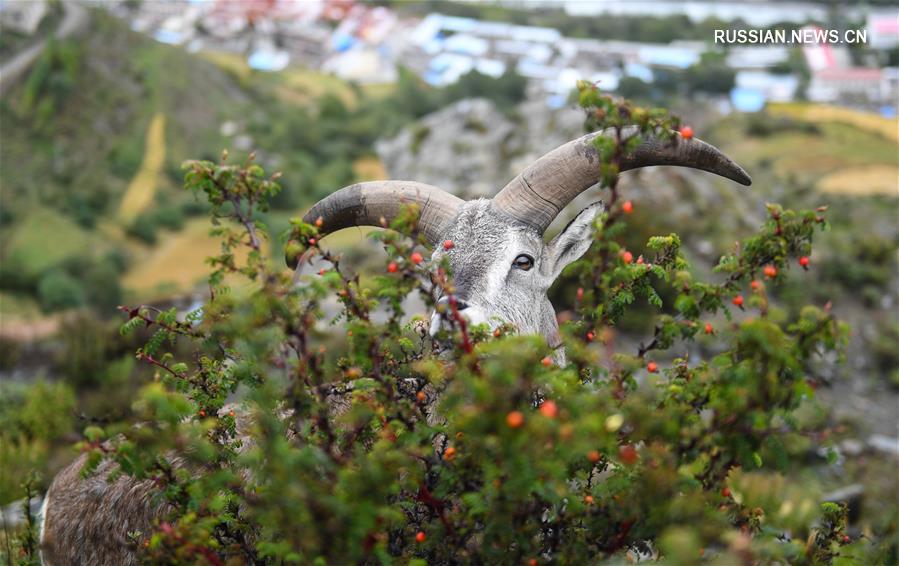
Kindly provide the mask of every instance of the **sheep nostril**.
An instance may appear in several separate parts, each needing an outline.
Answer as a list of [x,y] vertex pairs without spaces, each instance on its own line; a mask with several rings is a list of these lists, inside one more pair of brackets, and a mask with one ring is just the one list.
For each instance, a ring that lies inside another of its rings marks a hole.
[[461,311],[467,309],[470,305],[466,301],[454,296],[444,296],[437,301],[437,305],[438,312],[449,312],[454,306],[457,311]]

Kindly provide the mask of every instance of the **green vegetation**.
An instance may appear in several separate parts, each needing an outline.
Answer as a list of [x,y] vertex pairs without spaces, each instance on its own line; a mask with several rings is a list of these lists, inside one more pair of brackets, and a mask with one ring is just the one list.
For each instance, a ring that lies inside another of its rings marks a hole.
[[[126,475],[150,480],[172,512],[134,537],[143,559],[153,563],[250,561],[314,563],[583,562],[619,559],[652,546],[669,562],[888,563],[896,559],[895,523],[863,514],[858,537],[843,503],[820,503],[823,484],[810,471],[831,465],[813,455],[839,432],[814,401],[819,357],[843,350],[848,330],[828,309],[810,305],[789,313],[772,304],[769,293],[787,282],[795,260],[811,255],[811,243],[825,225],[821,210],[791,211],[769,204],[763,227],[718,261],[716,282],[700,277],[685,258],[677,234],[648,237],[640,246],[648,262],[629,261],[619,238],[631,223],[614,173],[621,150],[608,140],[600,144],[610,207],[595,227],[593,248],[569,269],[583,290],[572,304],[574,316],[561,328],[569,362],[556,368],[542,339],[457,323],[441,338],[452,349],[449,357],[434,353],[412,325],[403,324],[402,299],[417,292],[430,304],[434,284],[451,290],[451,274],[425,277],[426,266],[407,260],[419,244],[413,237],[417,211],[412,208],[376,237],[399,268],[364,282],[347,275],[340,261],[318,247],[316,227],[295,220],[291,234],[297,248],[323,254],[331,267],[295,286],[280,265],[271,265],[261,247],[267,233],[254,216],[281,187],[249,158],[242,165],[197,160],[188,164],[187,186],[211,200],[223,246],[211,260],[213,299],[180,320],[176,310],[129,309],[122,333],[151,332],[136,356],[156,373],[133,406],[144,425],[95,424],[86,428],[80,448],[89,453],[89,468],[112,457]],[[676,121],[615,102],[585,84],[580,102],[606,126],[620,127],[635,117],[644,135],[665,133]],[[641,302],[653,311],[654,328],[634,353],[614,340],[614,334]],[[332,325],[316,325],[324,302],[335,294],[343,308]],[[252,290],[237,297],[225,283],[232,276],[254,282]],[[714,354],[684,357],[680,351],[713,343],[720,347]],[[170,462],[177,455],[199,474],[180,473]],[[238,389],[245,392],[237,406],[224,404]],[[728,320],[705,326],[717,312]],[[441,418],[425,417],[434,402]]]

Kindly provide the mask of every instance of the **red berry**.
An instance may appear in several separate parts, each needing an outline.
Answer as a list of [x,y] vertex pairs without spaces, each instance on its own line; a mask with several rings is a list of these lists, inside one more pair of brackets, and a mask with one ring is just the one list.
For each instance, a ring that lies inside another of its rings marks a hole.
[[744,302],[744,299],[742,295],[737,295],[732,299],[732,303],[736,306],[741,308]]
[[325,274],[326,270],[323,268],[319,270],[319,275],[322,276]]
[[801,256],[798,261],[801,267],[806,268],[810,265],[810,260],[808,256]]
[[310,246],[314,246],[316,243],[316,239],[314,238],[309,238],[308,242]]
[[639,265],[645,264],[644,263],[644,259],[642,255],[642,253],[638,258],[636,263]]
[[758,290],[761,286],[761,282],[757,280],[753,280],[750,285],[753,290]]
[[323,217],[319,216],[315,221],[314,223],[316,227],[320,227],[319,228],[323,226]]
[[706,323],[704,329],[705,335],[709,335],[713,334],[713,328],[711,324],[712,323]]
[[775,266],[771,265],[766,265],[763,270],[764,274],[766,278],[773,279],[777,274],[777,270]]
[[656,362],[650,361],[646,366],[646,368],[648,372],[653,373],[657,372],[658,368],[658,366]]
[[387,271],[391,273],[393,273],[397,272],[398,268],[398,266],[396,262],[390,262],[387,267]]
[[537,566],[538,564],[538,563],[537,559],[533,558],[532,558],[528,560],[528,566]]
[[624,464],[630,465],[635,464],[638,458],[636,449],[631,445],[624,445],[619,448],[619,457]]
[[582,287],[577,288],[576,297],[578,301],[582,300],[584,295],[584,291]]
[[630,200],[626,201],[622,204],[622,209],[625,214],[629,214],[633,212],[633,204]]
[[545,417],[550,418],[555,418],[558,413],[558,409],[557,405],[554,401],[550,400],[546,400],[540,405],[539,410]]
[[731,496],[731,492],[729,488],[730,487],[724,486],[721,491],[721,495],[726,498],[728,498]]
[[456,449],[451,446],[445,449],[443,456],[443,459],[447,461],[452,461],[454,458],[456,454]]
[[693,136],[693,129],[689,126],[684,126],[680,128],[680,133],[683,138],[688,140],[692,138]]
[[585,504],[590,505],[592,505],[594,501],[594,497],[593,499],[592,495],[586,495],[584,498],[584,500]]
[[410,259],[412,263],[417,265],[421,263],[423,260],[423,258],[421,254],[417,252],[415,252],[411,254]]
[[415,536],[415,538],[416,542],[421,543],[425,542],[427,537],[426,538],[426,534],[422,531],[419,531]]
[[552,361],[550,357],[547,356],[542,359],[541,362],[543,366],[548,367],[552,365]]
[[586,338],[588,342],[592,342],[594,340],[595,336],[593,332],[592,331],[588,331],[586,335]]
[[501,330],[498,328],[494,330],[493,335],[494,337],[499,338],[502,334]]
[[592,463],[596,463],[601,459],[601,455],[599,451],[595,450],[591,450],[593,451],[588,452],[587,456],[588,460]]
[[851,542],[851,538],[847,535],[844,534],[842,537],[842,542],[845,544],[849,544],[847,543]]
[[199,412],[199,416],[202,417],[206,417],[206,411],[201,409]]
[[448,239],[443,242],[443,248],[448,251],[454,247],[454,242]]
[[235,416],[235,412],[232,410],[230,411],[228,412],[230,413],[228,413],[230,417],[234,417]]
[[631,264],[633,260],[633,256],[631,252],[627,251],[626,251],[621,254],[622,259],[625,264]]
[[507,425],[511,428],[515,429],[521,427],[524,422],[524,415],[519,411],[513,411],[508,413],[506,419]]

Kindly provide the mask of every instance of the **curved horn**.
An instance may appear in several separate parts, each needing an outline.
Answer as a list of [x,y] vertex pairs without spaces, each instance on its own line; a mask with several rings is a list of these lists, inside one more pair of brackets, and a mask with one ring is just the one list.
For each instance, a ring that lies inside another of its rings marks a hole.
[[318,233],[323,236],[345,228],[356,226],[381,226],[381,219],[391,222],[401,211],[403,206],[414,203],[420,206],[418,225],[420,231],[433,246],[440,239],[442,227],[454,217],[463,200],[437,187],[419,182],[390,180],[359,183],[342,188],[316,203],[303,217],[304,222],[313,224],[321,217],[322,223]]
[[[616,131],[612,128],[588,134],[561,146],[541,157],[506,185],[491,201],[494,208],[536,228],[542,234],[564,207],[580,194],[600,180],[599,156],[593,141],[598,136],[612,137]],[[621,160],[620,172],[643,167],[658,165],[682,166],[711,172],[748,186],[752,180],[744,170],[715,147],[700,140],[678,138],[674,144],[650,138]],[[622,138],[626,139],[637,133],[637,126],[630,126],[622,130]]]

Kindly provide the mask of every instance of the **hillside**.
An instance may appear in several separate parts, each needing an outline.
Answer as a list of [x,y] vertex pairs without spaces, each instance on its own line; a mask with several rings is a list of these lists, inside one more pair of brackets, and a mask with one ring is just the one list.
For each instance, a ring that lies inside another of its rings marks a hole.
[[[0,213],[0,312],[20,313],[57,310],[88,304],[108,314],[118,300],[145,300],[187,291],[206,276],[206,267],[194,251],[215,245],[189,218],[205,211],[195,198],[182,190],[181,162],[190,158],[217,159],[225,147],[238,160],[255,150],[264,167],[285,169],[284,192],[276,201],[271,223],[281,227],[313,199],[368,173],[372,143],[382,127],[381,116],[397,117],[403,123],[402,113],[370,112],[368,121],[354,120],[351,111],[362,113],[363,91],[347,83],[296,66],[281,74],[264,75],[249,69],[239,57],[219,54],[191,54],[130,31],[126,24],[100,11],[91,11],[90,32],[79,38],[51,44],[27,75],[0,102],[3,142],[0,146],[0,188],[3,204]],[[140,276],[143,264],[160,262],[164,253],[164,264],[180,266],[177,279],[150,286]],[[94,301],[89,286],[102,280],[104,301]],[[193,227],[188,233],[200,241],[169,234],[180,233],[186,222]],[[353,165],[361,159],[358,175]],[[173,250],[172,240],[183,244]]]

